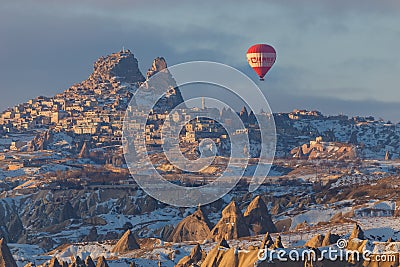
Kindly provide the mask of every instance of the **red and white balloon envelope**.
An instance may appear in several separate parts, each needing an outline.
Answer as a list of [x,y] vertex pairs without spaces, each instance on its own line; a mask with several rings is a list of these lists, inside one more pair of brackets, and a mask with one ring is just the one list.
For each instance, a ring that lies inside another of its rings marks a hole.
[[258,75],[261,81],[263,81],[264,77],[273,65],[275,63],[276,57],[276,53],[275,49],[271,46],[266,44],[258,44],[251,46],[248,50],[246,56],[247,56],[247,60],[249,64]]

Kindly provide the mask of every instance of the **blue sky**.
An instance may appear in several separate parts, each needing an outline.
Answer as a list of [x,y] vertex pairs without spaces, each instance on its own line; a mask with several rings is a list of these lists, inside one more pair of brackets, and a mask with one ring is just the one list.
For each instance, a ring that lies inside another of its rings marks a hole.
[[400,2],[396,0],[376,1],[369,0],[337,1],[310,0],[230,1],[113,1],[97,0],[60,2],[47,0],[37,1],[30,0],[22,1],[1,0],[0,5],[0,84],[1,93],[0,110],[39,95],[53,95],[86,78],[91,71],[93,62],[100,56],[120,50],[122,46],[131,49],[139,61],[141,70],[145,73],[151,64],[152,59],[158,56],[165,56],[169,65],[194,60],[211,60],[231,65],[243,71],[257,82],[257,77],[247,65],[245,54],[248,47],[254,43],[268,43],[276,48],[278,55],[276,64],[267,75],[265,83],[259,83],[274,112],[289,111],[295,108],[318,109],[327,114],[372,115],[399,122],[400,85],[400,27]]

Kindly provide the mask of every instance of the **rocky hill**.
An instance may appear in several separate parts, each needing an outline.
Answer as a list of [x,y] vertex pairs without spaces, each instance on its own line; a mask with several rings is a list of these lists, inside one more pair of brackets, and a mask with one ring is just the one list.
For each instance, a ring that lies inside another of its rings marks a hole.
[[[117,111],[126,109],[128,101],[130,100],[131,95],[141,83],[145,81],[145,78],[139,70],[138,62],[133,53],[129,50],[124,50],[99,58],[94,64],[93,71],[87,79],[80,83],[75,84],[63,92],[55,96],[54,99],[65,99],[65,107],[61,106],[59,107],[66,111],[73,109],[77,114],[89,111],[95,111],[99,106],[101,110]],[[73,107],[79,104],[83,104],[85,108],[81,109]],[[100,102],[98,107],[90,101]],[[54,106],[48,108],[53,108]]]
[[100,57],[94,64],[94,68],[92,74],[90,74],[89,78],[81,83],[70,88],[73,90],[75,89],[80,90],[93,90],[101,88],[101,85],[110,85],[114,88],[123,83],[133,84],[143,82],[145,79],[139,69],[137,60],[131,52],[130,50],[124,50],[119,52],[109,55],[105,57]]

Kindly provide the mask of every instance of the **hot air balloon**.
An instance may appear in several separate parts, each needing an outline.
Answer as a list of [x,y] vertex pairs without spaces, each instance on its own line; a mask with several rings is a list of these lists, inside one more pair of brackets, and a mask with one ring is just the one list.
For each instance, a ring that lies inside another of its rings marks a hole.
[[259,76],[261,81],[263,81],[266,74],[270,69],[275,62],[276,58],[276,53],[275,49],[271,46],[266,44],[258,44],[251,46],[248,50],[246,55],[249,64]]

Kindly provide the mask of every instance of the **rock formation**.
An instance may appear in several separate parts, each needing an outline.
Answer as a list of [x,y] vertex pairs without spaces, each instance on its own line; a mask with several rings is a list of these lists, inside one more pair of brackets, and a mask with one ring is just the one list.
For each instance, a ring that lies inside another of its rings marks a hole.
[[272,239],[272,238],[268,232],[265,235],[260,247],[260,248],[264,249],[266,248],[270,248],[272,247],[274,243]]
[[90,242],[97,241],[99,236],[98,235],[97,229],[94,225],[90,230],[88,235],[86,236],[84,240],[88,242]]
[[385,158],[383,159],[387,160],[391,160],[392,158],[392,154],[388,151],[386,151],[385,156]]
[[245,220],[242,213],[233,200],[222,212],[222,217],[215,227],[212,230],[210,234],[210,239],[217,241],[223,239],[223,238],[227,240],[232,239],[237,239],[241,237],[249,236],[250,233]]
[[[7,243],[8,242],[17,242],[19,238],[22,234],[24,229],[24,227],[18,214],[19,213],[14,213],[16,214],[8,214],[8,218],[9,222],[4,231],[6,231]],[[0,237],[1,235],[2,229],[1,231],[0,229]]]
[[85,263],[86,267],[95,267],[95,265],[91,257],[89,256],[87,256],[86,260],[85,258]]
[[221,260],[218,266],[237,266],[239,267],[239,258],[238,251],[236,248],[232,248],[227,251],[226,251]]
[[92,88],[92,85],[96,86],[99,83],[118,83],[118,81],[122,82],[121,81],[134,84],[135,83],[142,82],[145,80],[142,74],[139,69],[137,60],[132,53],[128,50],[124,50],[104,57],[100,57],[94,64],[94,69],[88,80],[83,83],[86,87]]
[[230,247],[227,241],[223,238],[218,244],[219,247],[229,248],[227,249],[231,248]]
[[52,141],[53,137],[53,133],[51,130],[47,130],[47,131],[37,134],[27,145],[27,152],[31,152],[40,150],[44,150],[48,149],[48,146],[51,141]]
[[[200,267],[217,267],[221,266],[228,267],[251,267],[255,266],[260,267],[268,267],[272,266],[279,267],[324,267],[322,266],[331,267],[359,266],[370,266],[368,267],[378,266],[371,262],[353,261],[355,260],[350,258],[350,261],[331,261],[325,257],[322,261],[310,259],[307,256],[304,260],[292,261],[289,259],[285,261],[280,261],[275,259],[271,262],[267,260],[259,260],[259,249],[255,248],[249,248],[245,250],[239,250],[235,248],[229,248],[221,247],[219,244],[210,250]],[[351,249],[356,250],[362,253],[366,246],[367,240],[353,239],[354,243]],[[397,266],[398,259],[397,257],[396,262],[384,263],[379,264],[379,266],[389,267],[392,266]],[[321,251],[317,248],[311,248],[317,257],[322,256]],[[280,238],[277,238],[278,241]]]
[[[225,250],[226,251],[230,248],[227,248],[223,246],[219,243],[209,252],[201,265],[201,267],[205,267],[222,266],[221,263],[222,260],[225,254]],[[231,266],[233,265],[229,265],[227,266]]]
[[321,247],[324,240],[324,235],[320,234],[317,234],[317,235],[313,237],[309,240],[306,242],[304,246],[310,248],[316,248]]
[[303,221],[303,222],[296,225],[295,229],[296,231],[309,229],[310,227],[310,225],[306,222],[308,221]]
[[357,251],[361,252],[364,251],[367,246],[369,241],[367,240],[363,240],[355,238],[354,239],[350,239],[347,245],[346,250],[351,251]]
[[55,258],[55,257],[51,259],[49,263],[48,267],[62,267],[63,265],[59,262],[57,258]]
[[103,257],[105,256],[102,256],[98,258],[97,262],[96,267],[109,267],[109,266],[105,258]]
[[[258,265],[258,255],[259,249],[249,249],[246,251],[240,251],[236,248],[227,248],[220,245],[222,244],[217,244],[207,255],[203,261],[200,267],[214,267],[218,266],[235,267],[246,267],[261,266],[265,265]],[[254,264],[257,263],[257,265]]]
[[172,242],[177,243],[185,241],[197,241],[206,240],[210,233],[210,223],[208,219],[199,207],[199,209],[191,215],[188,216],[179,223],[175,228],[171,234],[168,240]]
[[165,59],[162,57],[158,57],[154,59],[151,67],[148,71],[146,75],[146,79],[148,79],[155,74],[161,71],[166,69],[167,68],[167,64]]
[[255,115],[253,111],[254,110],[251,110],[248,116],[248,124],[253,125],[257,123],[257,120]]
[[78,256],[76,256],[76,257],[72,263],[71,264],[70,263],[71,267],[84,267],[85,265],[84,261]]
[[244,105],[241,111],[240,110],[239,116],[243,123],[246,124],[248,123],[248,112],[245,106]]
[[272,247],[274,249],[280,248],[284,248],[283,244],[281,240],[281,236],[279,234],[276,238],[276,239]]
[[78,158],[88,158],[90,155],[89,148],[87,142],[85,141],[82,146],[80,151],[78,155]]
[[17,265],[6,243],[4,239],[0,239],[0,267],[17,267]]
[[116,253],[124,253],[135,249],[139,249],[140,247],[135,238],[130,230],[127,230],[117,243],[113,248],[111,252]]
[[260,196],[256,196],[253,200],[249,205],[246,210],[244,214],[244,218],[246,223],[252,232],[256,235],[260,234],[264,234],[268,232],[273,233],[277,232],[277,230],[268,211],[268,209],[265,203]]
[[340,236],[336,234],[331,234],[333,233],[329,232],[325,235],[323,242],[322,241],[322,246],[327,246],[332,245],[337,243],[337,242],[340,238]]
[[200,246],[200,245],[197,244],[192,250],[189,256],[186,256],[181,259],[176,266],[177,267],[190,267],[196,264],[202,260],[205,255]]
[[357,159],[357,150],[355,145],[345,143],[337,142],[326,142],[322,141],[322,137],[317,137],[314,141],[310,141],[309,144],[304,144],[291,150],[290,154],[292,154],[294,158],[303,159],[334,159],[338,160],[351,159]]
[[185,108],[184,101],[180,91],[177,86],[176,82],[169,71],[168,72],[167,64],[164,58],[160,57],[154,59],[151,69],[147,73],[147,79],[139,88],[132,101],[133,105],[140,108],[143,104],[146,105],[149,103],[156,103],[151,109],[158,113],[163,113],[166,111],[170,111],[174,108],[180,104],[183,104],[179,107]]
[[364,233],[360,226],[357,224],[356,223],[351,234],[349,238],[349,240],[356,238],[361,239],[361,240],[365,239]]
[[66,220],[77,218],[79,218],[78,217],[75,210],[72,206],[72,204],[68,201],[66,201],[66,202],[63,206],[61,211],[59,221],[62,222]]

